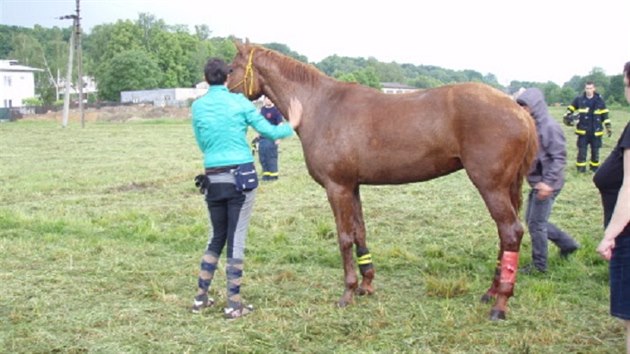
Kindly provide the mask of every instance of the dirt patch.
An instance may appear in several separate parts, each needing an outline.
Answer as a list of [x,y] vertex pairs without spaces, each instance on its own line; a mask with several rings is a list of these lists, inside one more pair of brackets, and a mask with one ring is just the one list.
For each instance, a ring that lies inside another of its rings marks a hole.
[[[138,105],[130,105],[110,107],[88,108],[84,108],[84,120],[87,122],[103,121],[118,122],[123,122],[150,119],[186,119],[190,117],[190,108],[170,107],[171,106],[159,107],[151,105],[140,104]],[[23,119],[36,120],[53,120],[61,123],[63,119],[63,110],[52,111],[42,114],[32,114],[24,115]],[[69,110],[68,120],[72,122],[80,122],[80,113],[78,108],[74,108]]]

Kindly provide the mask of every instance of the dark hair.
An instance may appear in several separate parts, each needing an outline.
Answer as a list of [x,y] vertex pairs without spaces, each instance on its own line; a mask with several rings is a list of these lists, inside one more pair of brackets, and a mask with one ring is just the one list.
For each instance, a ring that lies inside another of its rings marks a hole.
[[628,62],[626,62],[624,66],[624,74],[628,80],[628,87],[630,87],[630,61]]
[[232,71],[230,67],[221,59],[217,58],[210,58],[207,62],[204,71],[205,78],[208,84],[213,85],[217,85],[224,84],[227,79],[227,75]]
[[594,82],[590,80],[588,81],[586,81],[585,85],[591,85],[595,86]]

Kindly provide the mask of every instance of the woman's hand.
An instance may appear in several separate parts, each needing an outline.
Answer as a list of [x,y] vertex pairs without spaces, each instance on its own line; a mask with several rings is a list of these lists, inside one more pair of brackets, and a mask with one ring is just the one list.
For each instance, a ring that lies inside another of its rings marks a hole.
[[600,243],[597,248],[597,252],[601,255],[601,257],[608,261],[610,261],[612,255],[612,251],[615,245],[615,240],[604,237]]
[[303,108],[301,103],[297,98],[293,97],[292,97],[290,101],[290,103],[288,111],[288,115],[289,121],[293,129],[295,129],[300,125],[303,111]]

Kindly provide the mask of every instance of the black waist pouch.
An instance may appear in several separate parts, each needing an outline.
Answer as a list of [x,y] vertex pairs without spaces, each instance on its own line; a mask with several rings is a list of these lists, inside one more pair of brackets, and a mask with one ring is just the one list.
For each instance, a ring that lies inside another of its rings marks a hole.
[[253,162],[239,165],[234,171],[235,181],[235,186],[237,191],[249,191],[257,188],[258,184],[258,178],[254,163]]

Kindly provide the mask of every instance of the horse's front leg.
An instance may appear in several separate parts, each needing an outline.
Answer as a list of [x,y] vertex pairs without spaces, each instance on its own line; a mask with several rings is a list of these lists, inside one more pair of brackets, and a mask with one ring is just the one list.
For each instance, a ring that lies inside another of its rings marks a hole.
[[372,283],[375,274],[375,270],[372,261],[372,257],[367,246],[365,226],[363,218],[362,208],[359,187],[357,186],[353,194],[353,201],[354,205],[353,209],[354,213],[353,218],[355,221],[356,228],[355,239],[357,262],[362,278],[361,285],[356,289],[355,293],[358,295],[369,295],[373,294],[374,290]]
[[[344,272],[345,289],[343,294],[338,303],[341,308],[353,302],[353,296],[358,284],[357,276],[353,262],[352,247],[356,240],[361,240],[361,244],[365,247],[365,229],[363,224],[360,200],[359,199],[358,186],[344,186],[332,183],[326,186],[327,195],[334,215],[338,236],[338,242],[342,259]],[[371,279],[366,283],[366,288],[371,290]]]

